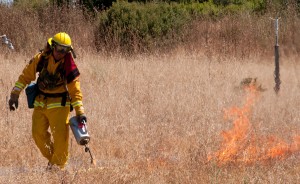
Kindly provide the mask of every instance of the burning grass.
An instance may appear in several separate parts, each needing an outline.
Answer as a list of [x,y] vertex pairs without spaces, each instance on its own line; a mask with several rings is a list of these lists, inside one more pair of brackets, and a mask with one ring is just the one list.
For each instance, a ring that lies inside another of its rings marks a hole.
[[215,159],[219,165],[224,165],[232,163],[237,164],[257,164],[257,162],[266,164],[275,160],[276,159],[282,160],[287,158],[293,154],[297,154],[299,151],[299,136],[294,136],[294,142],[290,144],[279,138],[275,135],[263,136],[258,135],[253,129],[251,122],[251,118],[253,108],[255,108],[255,102],[259,100],[259,92],[257,86],[252,84],[244,88],[247,94],[246,93],[245,101],[242,107],[233,107],[225,110],[225,120],[232,120],[233,124],[233,128],[227,131],[222,131],[223,142],[222,142],[221,147],[217,152],[213,154],[208,156],[208,161]]

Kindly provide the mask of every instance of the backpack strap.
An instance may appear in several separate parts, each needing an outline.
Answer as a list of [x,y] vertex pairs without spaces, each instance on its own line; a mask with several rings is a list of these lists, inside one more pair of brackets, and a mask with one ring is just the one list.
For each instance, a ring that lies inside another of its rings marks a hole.
[[47,46],[46,44],[45,48],[40,50],[41,56],[39,63],[38,61],[36,72],[41,72],[44,67],[45,63],[49,64],[48,63],[47,57],[52,53],[52,49],[50,45],[49,45],[47,41]]
[[48,65],[48,62],[45,56],[43,55],[42,54],[40,61],[38,62],[36,72],[41,72],[42,70],[45,66],[46,65]]

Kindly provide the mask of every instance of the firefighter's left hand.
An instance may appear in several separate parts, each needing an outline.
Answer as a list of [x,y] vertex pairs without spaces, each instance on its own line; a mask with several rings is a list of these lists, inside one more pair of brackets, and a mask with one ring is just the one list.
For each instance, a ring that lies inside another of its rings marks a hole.
[[87,119],[85,115],[83,113],[82,115],[78,115],[77,118],[78,122],[82,123],[82,122],[86,123],[87,121]]

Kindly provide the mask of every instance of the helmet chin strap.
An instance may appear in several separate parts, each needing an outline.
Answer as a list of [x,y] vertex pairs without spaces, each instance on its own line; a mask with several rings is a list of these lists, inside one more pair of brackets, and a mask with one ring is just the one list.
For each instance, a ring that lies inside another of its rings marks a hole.
[[76,58],[76,55],[72,47],[71,51],[74,58]]

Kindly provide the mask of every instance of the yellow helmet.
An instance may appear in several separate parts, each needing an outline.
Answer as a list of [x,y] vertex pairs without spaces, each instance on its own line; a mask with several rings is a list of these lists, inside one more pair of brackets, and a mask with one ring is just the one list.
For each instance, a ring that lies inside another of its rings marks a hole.
[[53,37],[48,39],[49,46],[50,45],[52,46],[53,43],[56,44],[63,46],[72,48],[71,42],[71,38],[70,37],[67,33],[63,32],[62,32],[55,34]]

